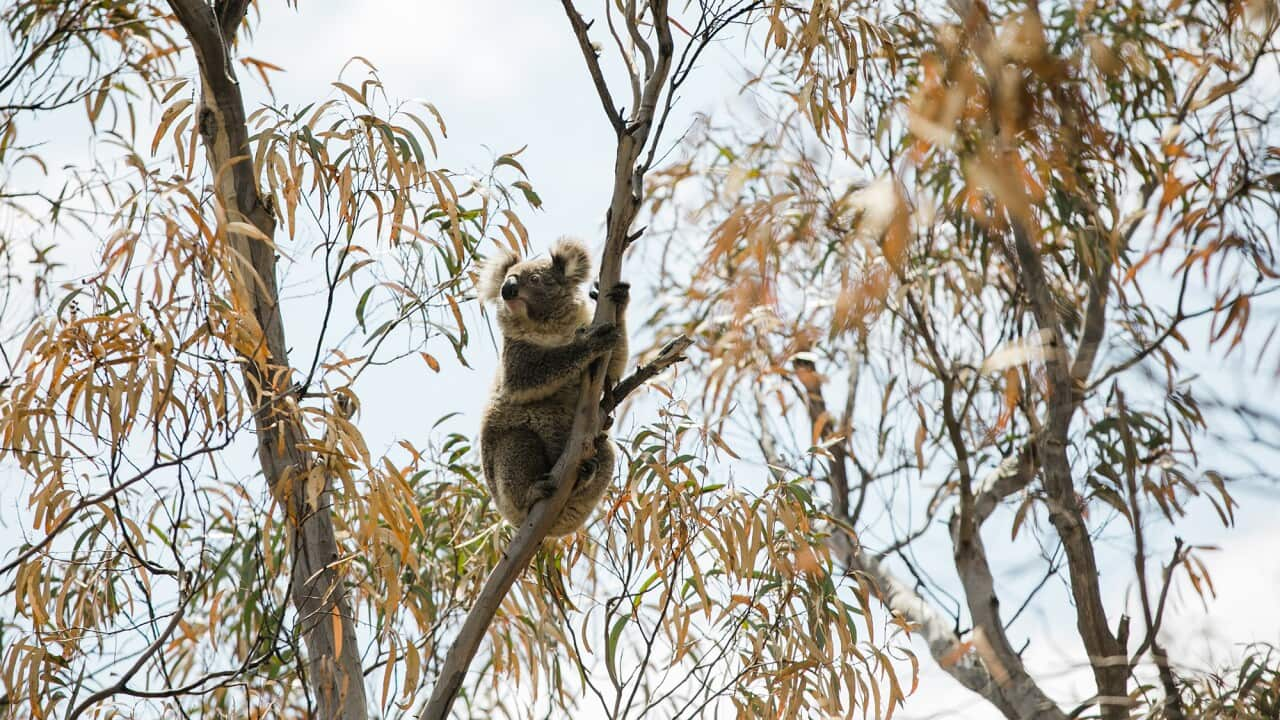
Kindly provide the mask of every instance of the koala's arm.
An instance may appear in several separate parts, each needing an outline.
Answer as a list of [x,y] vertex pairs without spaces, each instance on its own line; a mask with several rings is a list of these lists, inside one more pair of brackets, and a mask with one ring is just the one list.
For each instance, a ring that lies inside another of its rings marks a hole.
[[531,402],[552,396],[567,384],[580,379],[589,364],[617,345],[620,333],[613,323],[588,328],[571,342],[563,346],[545,347],[523,342],[508,342],[503,351],[503,392],[514,402]]

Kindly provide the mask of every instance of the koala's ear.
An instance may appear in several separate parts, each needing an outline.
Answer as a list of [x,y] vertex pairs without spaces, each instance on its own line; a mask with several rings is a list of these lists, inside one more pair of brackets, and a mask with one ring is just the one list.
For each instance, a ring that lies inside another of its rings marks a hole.
[[478,286],[479,296],[482,302],[496,300],[499,296],[502,285],[509,269],[518,262],[519,257],[507,249],[485,260],[481,268]]
[[579,240],[568,238],[562,238],[556,242],[551,252],[551,259],[554,268],[563,275],[570,284],[577,285],[585,282],[591,272],[591,262],[589,253],[585,245]]

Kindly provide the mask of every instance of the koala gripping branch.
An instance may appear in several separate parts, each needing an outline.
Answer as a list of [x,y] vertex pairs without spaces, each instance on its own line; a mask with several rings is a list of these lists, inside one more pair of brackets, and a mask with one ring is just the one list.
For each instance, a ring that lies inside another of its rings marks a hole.
[[618,383],[607,404],[600,403],[604,363],[583,383],[571,436],[564,452],[552,470],[558,489],[554,496],[533,506],[526,520],[516,532],[499,562],[491,573],[447,655],[429,701],[419,716],[420,720],[442,720],[446,717],[481,641],[499,606],[517,577],[527,566],[553,523],[567,504],[575,482],[578,466],[586,448],[600,430],[600,412],[609,413],[628,395],[666,368],[684,359],[683,353],[692,343],[691,338],[681,335],[665,345],[655,357]]
[[[623,252],[631,238],[631,229],[642,202],[643,180],[652,158],[641,160],[649,141],[661,98],[665,101],[663,117],[673,99],[667,87],[674,50],[667,0],[654,0],[647,5],[647,19],[637,14],[626,19],[632,38],[642,38],[651,31],[650,40],[640,39],[653,62],[646,63],[642,78],[638,67],[631,65],[631,85],[640,91],[638,105],[625,121],[613,100],[588,35],[590,27],[570,0],[561,0],[569,23],[583,52],[583,58],[617,138],[613,190],[606,218],[606,239],[598,280],[600,291],[594,322],[617,322],[617,309],[608,292],[620,281]],[[528,564],[569,499],[584,452],[600,431],[605,369],[610,361],[603,357],[582,384],[571,433],[563,453],[551,471],[558,488],[553,497],[534,505],[484,586],[445,659],[430,698],[419,715],[420,720],[444,720],[464,680],[465,674],[497,609],[517,577]],[[620,382],[608,401],[612,407],[626,395],[621,390],[636,387],[661,369],[641,370]],[[690,342],[686,338],[666,347],[653,364],[662,361],[666,367],[676,362]]]

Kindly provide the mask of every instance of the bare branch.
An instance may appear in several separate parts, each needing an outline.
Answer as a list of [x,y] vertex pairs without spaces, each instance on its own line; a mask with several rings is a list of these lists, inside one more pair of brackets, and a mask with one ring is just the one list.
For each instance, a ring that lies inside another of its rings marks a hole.
[[602,409],[606,414],[611,412],[630,394],[646,382],[670,366],[685,359],[684,353],[694,342],[685,335],[680,335],[666,344],[651,361],[638,368],[631,374],[619,381],[616,387],[612,388],[610,397],[602,405]]
[[[662,92],[667,81],[671,62],[674,52],[674,46],[666,0],[650,0],[649,4],[657,37],[657,58],[652,72],[647,76],[643,89],[640,107],[634,112],[632,124],[636,126],[643,125],[645,139],[656,114],[658,99]],[[668,95],[668,104],[674,100]]]
[[609,121],[617,133],[621,134],[624,129],[624,122],[613,99],[599,63],[599,56],[588,34],[590,27],[573,5],[572,0],[561,0],[582,53],[590,75]]
[[[636,66],[634,59],[634,49],[638,44],[633,34],[632,39],[632,51],[628,49],[622,38],[618,33],[613,18],[613,8],[617,7],[620,12],[625,12],[618,0],[605,1],[605,15],[608,27],[619,53],[627,67],[629,83],[631,87],[632,107],[640,107],[640,80],[642,76]],[[627,28],[634,28],[632,24],[628,23]],[[649,63],[646,67],[645,72],[649,72]],[[626,13],[629,18],[631,13]]]
[[654,65],[654,59],[653,52],[649,45],[640,34],[636,5],[636,0],[626,0],[625,8],[626,18],[626,27],[634,45],[639,49],[644,63],[644,77],[652,76]]

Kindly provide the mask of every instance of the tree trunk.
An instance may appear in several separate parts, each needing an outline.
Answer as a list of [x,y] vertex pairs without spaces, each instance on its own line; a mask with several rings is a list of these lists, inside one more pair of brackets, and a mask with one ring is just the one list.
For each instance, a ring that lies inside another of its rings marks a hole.
[[[225,214],[221,234],[231,246],[226,261],[232,303],[239,320],[250,325],[249,342],[236,343],[244,370],[245,388],[253,405],[261,468],[275,498],[285,510],[292,534],[291,594],[306,645],[308,692],[314,697],[316,718],[362,720],[368,716],[362,668],[352,611],[342,579],[332,565],[339,557],[330,507],[330,482],[304,445],[308,437],[292,393],[292,375],[278,299],[273,239],[275,226],[273,213],[258,191],[249,148],[243,100],[229,61],[229,47],[248,3],[223,0],[213,8],[201,0],[170,0],[170,5],[189,36],[198,58],[201,78],[201,98],[198,110],[199,130],[215,182],[215,194]],[[259,238],[246,228],[236,231],[230,223],[246,223],[262,234]]]

